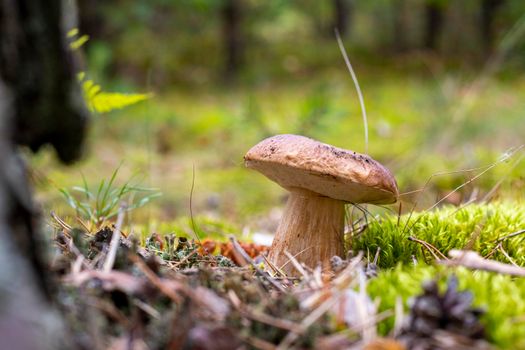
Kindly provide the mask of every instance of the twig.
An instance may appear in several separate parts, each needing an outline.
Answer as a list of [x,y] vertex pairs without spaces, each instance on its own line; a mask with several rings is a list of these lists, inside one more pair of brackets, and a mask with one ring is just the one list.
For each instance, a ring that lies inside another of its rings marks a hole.
[[315,322],[330,309],[338,302],[342,294],[341,292],[338,292],[329,299],[324,302],[318,307],[315,309],[308,315],[304,318],[300,325],[301,329],[297,332],[289,332],[285,338],[280,343],[277,348],[279,350],[289,349],[292,343],[302,334]]
[[505,180],[510,176],[512,172],[521,162],[524,158],[525,154],[523,154],[514,161],[513,165],[509,167],[505,175],[500,178],[496,184],[489,190],[481,200],[481,202],[486,202],[490,199]]
[[476,241],[480,236],[483,228],[487,220],[487,215],[484,215],[484,216],[481,222],[477,224],[468,241],[463,248],[463,250],[472,250],[473,247]]
[[85,305],[88,305],[94,307],[101,311],[108,316],[114,320],[115,320],[125,327],[129,329],[131,327],[131,323],[121,311],[112,303],[104,299],[100,298],[89,298]]
[[513,266],[519,267],[509,255],[500,243],[499,248],[499,249],[501,252],[508,260]]
[[498,165],[506,161],[522,150],[525,146],[525,144],[519,145],[521,146],[511,148],[499,159],[491,164],[485,166],[454,171],[442,172],[438,172],[430,176],[425,183],[422,189],[418,190],[418,195],[415,200],[402,232],[404,233],[411,230],[419,220],[423,217],[419,216],[409,228],[409,224],[420,197],[423,192],[427,189],[432,179],[439,176],[459,173],[463,173],[482,170],[479,174],[471,178],[466,182],[458,186],[442,198],[429,208],[423,212],[427,212],[433,209],[440,204],[454,193],[483,175]]
[[264,254],[262,255],[261,255],[263,259],[264,260],[266,265],[270,267],[274,272],[276,274],[278,274],[284,277],[287,277],[269,260]]
[[[395,315],[395,311],[390,310],[386,310],[382,312],[371,317],[366,321],[361,323],[354,326],[352,326],[352,330],[357,333],[361,332],[374,326],[386,319]],[[373,338],[368,340],[369,341],[376,337],[374,336]]]
[[199,251],[196,249],[191,252],[191,253],[187,255],[182,259],[176,263],[169,267],[174,268],[178,268],[176,267],[180,266],[186,262]]
[[413,241],[420,244],[424,247],[433,255],[436,260],[448,260],[448,259],[441,251],[431,244],[425,241],[412,236],[410,236],[407,238],[409,241]]
[[173,290],[167,287],[157,275],[136,255],[130,255],[130,258],[144,274],[148,280],[164,294],[178,304],[182,303],[182,298]]
[[161,319],[161,315],[159,311],[158,311],[150,305],[140,300],[141,299],[134,298],[132,302],[135,305],[152,317],[156,319]]
[[233,248],[234,249],[253,267],[257,274],[258,274],[269,282],[277,289],[282,292],[285,292],[285,289],[268,274],[263,271],[255,264],[251,258],[244,250],[233,236],[230,236],[229,238]]
[[287,263],[289,262],[293,263],[292,264],[295,268],[303,277],[304,278],[308,278],[308,274],[307,273],[303,267],[297,260],[294,255],[293,257],[288,251],[284,251],[284,253],[288,259],[289,259]]
[[497,242],[502,242],[507,239],[512,238],[514,237],[525,233],[525,229],[523,229],[518,231],[517,231],[502,237],[498,238]]
[[64,282],[77,286],[80,286],[89,281],[95,279],[99,280],[102,284],[102,289],[107,291],[118,290],[125,292],[127,294],[139,294],[144,292],[146,284],[144,279],[136,277],[124,272],[118,271],[112,271],[106,272],[99,270],[85,270],[77,273],[70,273],[63,278]]
[[103,271],[108,272],[112,270],[115,261],[116,255],[120,242],[120,229],[121,229],[125,213],[125,209],[126,207],[125,203],[122,203],[119,209],[116,226],[113,230],[109,248],[109,251],[103,266]]
[[69,237],[72,229],[72,227],[63,220],[53,211],[51,211],[50,214],[52,218],[62,229],[65,235]]
[[91,233],[91,230],[84,222],[80,217],[76,217],[77,222],[80,223],[81,226],[85,229],[87,233]]
[[399,204],[397,216],[397,222],[396,227],[399,227],[402,213],[402,203],[404,202],[400,201],[399,200]]
[[233,290],[228,290],[228,296],[232,304],[244,317],[263,323],[279,328],[294,332],[300,332],[301,330],[300,325],[288,320],[284,319],[277,318],[261,312],[252,309],[247,305],[242,305],[241,301]]
[[476,270],[482,270],[515,276],[525,277],[525,268],[515,266],[495,261],[482,258],[479,254],[473,251],[451,250],[448,255],[453,259],[446,261],[442,261],[443,264],[450,266],[462,266]]
[[400,334],[403,328],[405,320],[403,306],[403,301],[401,296],[397,296],[396,299],[394,312],[395,316],[393,332],[393,336],[396,337]]
[[264,350],[275,350],[276,346],[273,344],[265,340],[249,335],[244,335],[240,333],[236,335],[243,341],[249,344],[255,348],[257,349]]
[[[303,249],[297,253],[292,256],[295,258],[306,251],[313,248],[313,246],[310,246]],[[285,268],[288,264],[292,262],[291,258],[290,260],[289,258],[283,265],[279,267],[279,270],[281,270]]]
[[496,240],[496,244],[492,250],[485,256],[486,259],[491,257],[501,246],[502,248],[502,243],[507,239],[509,239],[525,233],[525,229],[524,229],[512,233],[505,236],[501,237]]

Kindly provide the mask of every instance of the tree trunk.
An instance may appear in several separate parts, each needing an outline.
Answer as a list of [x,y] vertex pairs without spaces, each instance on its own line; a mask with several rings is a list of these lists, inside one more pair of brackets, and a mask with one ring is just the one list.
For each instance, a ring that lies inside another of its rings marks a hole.
[[404,0],[398,0],[394,2],[392,10],[393,20],[393,32],[392,42],[393,50],[397,53],[401,53],[405,52],[408,48],[407,35],[406,36],[407,29],[406,20],[405,5]]
[[[351,14],[351,3],[347,0],[333,0],[334,16],[334,22],[333,26],[340,32],[341,37],[345,37],[349,31],[349,25]],[[332,37],[333,30],[331,30],[330,34]]]
[[443,10],[444,12],[443,6],[438,3],[434,1],[427,1],[425,4],[425,21],[424,44],[424,48],[428,50],[436,50],[438,42],[439,35],[441,31],[443,23]]
[[48,279],[42,256],[46,248],[38,232],[38,216],[34,206],[23,160],[17,151],[17,144],[26,145],[35,151],[47,143],[53,145],[62,161],[70,162],[79,157],[87,119],[79,86],[76,80],[72,56],[68,49],[64,33],[61,1],[31,0],[2,0],[0,4],[0,336],[2,347],[10,349],[71,349],[60,314],[52,306],[52,285]]
[[483,47],[484,51],[486,55],[490,54],[493,49],[494,45],[495,32],[494,25],[494,19],[500,7],[504,4],[504,0],[482,0],[481,6],[480,23],[480,32],[481,40]]
[[227,81],[235,80],[238,75],[240,66],[242,62],[243,50],[243,43],[241,30],[242,10],[240,0],[223,0],[223,5],[221,9],[221,13],[223,28],[223,47],[225,60],[224,69],[224,74]]

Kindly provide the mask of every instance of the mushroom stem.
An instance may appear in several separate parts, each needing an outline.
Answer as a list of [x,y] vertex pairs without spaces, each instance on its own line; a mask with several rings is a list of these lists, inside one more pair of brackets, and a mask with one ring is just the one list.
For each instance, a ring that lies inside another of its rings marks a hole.
[[297,275],[297,273],[287,257],[283,252],[287,251],[299,261],[314,269],[321,262],[323,269],[329,268],[331,257],[335,255],[344,256],[344,220],[345,214],[343,201],[317,195],[313,193],[304,191],[292,191],[289,197],[269,254],[269,260],[279,268],[285,265],[283,272],[292,275]]

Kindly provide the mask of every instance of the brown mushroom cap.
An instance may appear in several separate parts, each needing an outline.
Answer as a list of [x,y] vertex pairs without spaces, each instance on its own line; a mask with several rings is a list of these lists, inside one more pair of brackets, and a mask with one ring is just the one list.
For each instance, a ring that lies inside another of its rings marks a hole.
[[329,145],[303,136],[285,134],[271,137],[262,141],[250,149],[245,156],[245,165],[258,171],[288,190],[305,190],[320,195],[352,203],[390,204],[397,201],[398,193],[396,181],[390,171],[369,156]]

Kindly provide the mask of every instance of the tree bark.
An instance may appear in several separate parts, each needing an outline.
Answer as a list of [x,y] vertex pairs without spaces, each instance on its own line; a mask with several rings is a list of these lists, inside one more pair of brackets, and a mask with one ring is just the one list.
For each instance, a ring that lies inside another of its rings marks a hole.
[[243,56],[243,44],[241,28],[242,13],[241,2],[238,0],[223,0],[223,5],[221,9],[221,13],[223,28],[223,48],[225,60],[224,69],[224,73],[226,80],[235,80],[238,75]]
[[397,53],[402,53],[408,50],[408,46],[407,37],[406,33],[407,29],[406,21],[407,21],[405,10],[405,0],[396,0],[393,5],[392,9],[393,21],[393,32],[392,42],[393,50]]
[[504,0],[482,0],[481,4],[480,25],[480,32],[481,40],[485,54],[490,54],[493,49],[495,36],[494,20],[497,13],[504,3]]
[[80,156],[87,118],[79,85],[76,79],[72,56],[68,49],[64,34],[62,10],[65,4],[60,1],[32,0],[1,0],[0,5],[0,337],[3,347],[11,349],[71,349],[60,314],[52,305],[53,285],[47,277],[43,255],[47,246],[42,243],[39,233],[38,214],[34,206],[23,160],[18,152],[17,145],[26,145],[35,151],[48,142],[52,145],[63,162],[71,162]]
[[[340,32],[341,37],[345,37],[349,31],[349,26],[351,14],[351,3],[347,0],[333,0],[334,16],[334,22],[333,26]],[[331,30],[330,34],[332,37],[333,30]]]
[[439,35],[441,31],[443,24],[443,14],[444,10],[442,5],[433,1],[427,1],[425,4],[425,21],[424,48],[428,50],[436,50],[438,42]]

